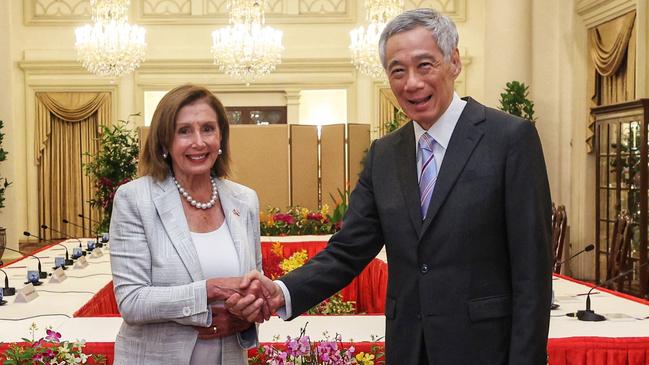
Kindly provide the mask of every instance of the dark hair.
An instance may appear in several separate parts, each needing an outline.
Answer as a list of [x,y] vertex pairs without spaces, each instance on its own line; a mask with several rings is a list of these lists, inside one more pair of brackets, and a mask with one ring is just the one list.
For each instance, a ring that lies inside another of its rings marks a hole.
[[164,180],[169,173],[171,166],[171,156],[164,158],[162,153],[170,151],[174,139],[176,118],[179,111],[182,107],[198,101],[204,101],[216,112],[221,138],[220,146],[222,153],[217,159],[212,169],[212,175],[220,178],[228,176],[230,160],[229,137],[229,124],[224,107],[215,95],[207,89],[198,85],[187,84],[175,88],[167,93],[159,102],[153,116],[149,132],[140,161],[143,175],[149,175],[159,181]]
[[381,62],[385,70],[387,65],[386,54],[386,46],[388,39],[396,34],[412,30],[418,27],[423,27],[429,31],[443,54],[446,62],[449,62],[453,51],[457,47],[459,40],[459,36],[455,25],[450,18],[432,9],[421,8],[406,11],[397,16],[388,23],[383,30],[379,40],[379,53]]

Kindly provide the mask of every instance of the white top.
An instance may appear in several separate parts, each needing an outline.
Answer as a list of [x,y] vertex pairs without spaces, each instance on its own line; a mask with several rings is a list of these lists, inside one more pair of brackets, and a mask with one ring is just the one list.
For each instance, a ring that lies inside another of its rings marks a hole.
[[238,256],[227,223],[224,221],[222,225],[215,231],[204,233],[191,232],[191,237],[197,252],[203,274],[206,279],[218,277],[232,277],[241,275]]
[[420,177],[423,162],[421,154],[418,147],[418,142],[422,135],[426,132],[435,140],[433,151],[437,165],[437,171],[440,171],[445,153],[448,147],[450,139],[460,117],[467,103],[458,96],[455,92],[453,98],[447,109],[433,125],[427,130],[423,129],[417,121],[413,123],[415,135],[415,143],[417,163],[417,176]]
[[[191,237],[198,255],[199,261],[205,278],[208,279],[218,277],[228,277],[241,276],[240,271],[238,255],[228,227],[225,220],[222,225],[215,231],[204,233],[191,232]],[[223,364],[222,353],[222,339],[216,339],[206,340],[198,339],[195,345],[189,365],[218,365]]]

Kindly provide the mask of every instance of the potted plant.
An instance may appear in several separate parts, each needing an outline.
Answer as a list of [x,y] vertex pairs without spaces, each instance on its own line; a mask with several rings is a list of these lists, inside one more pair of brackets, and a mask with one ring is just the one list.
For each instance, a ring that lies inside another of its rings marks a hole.
[[513,115],[525,118],[533,123],[537,120],[534,116],[534,103],[528,97],[528,86],[516,80],[506,83],[505,92],[500,94],[500,105],[499,109]]
[[114,195],[119,186],[131,180],[136,176],[139,151],[139,144],[136,131],[127,127],[128,121],[121,120],[111,127],[101,125],[100,146],[99,151],[96,155],[85,154],[92,158],[91,162],[84,164],[84,172],[94,180],[95,188],[94,196],[89,202],[91,206],[101,208],[103,213],[97,232],[108,232],[112,210]]
[[[4,177],[0,177],[0,208],[5,208],[5,192],[7,188],[12,184],[8,179]],[[1,132],[4,126],[4,122],[0,119],[0,162],[5,161],[7,157],[8,153],[2,146],[3,141],[5,134]],[[0,259],[2,258],[4,251],[6,243],[6,228],[0,226]]]

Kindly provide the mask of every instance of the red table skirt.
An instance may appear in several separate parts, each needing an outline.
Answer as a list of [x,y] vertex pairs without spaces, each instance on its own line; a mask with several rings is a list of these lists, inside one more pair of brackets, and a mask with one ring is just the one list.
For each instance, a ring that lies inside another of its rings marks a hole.
[[[386,263],[375,258],[352,282],[341,291],[343,300],[356,302],[357,313],[372,314],[384,314],[385,299],[387,290],[388,269]],[[308,257],[311,258],[327,246],[327,242],[319,241],[302,241],[304,242],[286,243],[282,243],[282,257],[289,257],[294,253],[301,250],[306,250]],[[271,257],[272,242],[262,242],[261,245],[263,259]]]
[[649,365],[649,338],[613,338],[591,337],[570,337],[572,338],[550,339],[548,347],[549,359],[549,364],[554,365]]

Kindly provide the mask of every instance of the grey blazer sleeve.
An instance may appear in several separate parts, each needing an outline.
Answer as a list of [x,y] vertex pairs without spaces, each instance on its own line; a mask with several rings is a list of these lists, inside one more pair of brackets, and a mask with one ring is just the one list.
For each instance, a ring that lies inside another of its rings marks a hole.
[[[259,205],[259,201],[257,196],[254,192],[251,194],[250,209],[250,216],[248,221],[251,222],[251,226],[246,228],[248,228],[249,242],[253,242],[255,257],[255,265],[257,270],[263,273],[262,262],[262,255],[260,239]],[[258,336],[258,324],[255,324],[248,329],[242,332],[237,334],[237,339],[240,346],[244,349],[249,349],[257,347],[259,345]]]
[[115,294],[120,312],[125,322],[132,324],[139,324],[172,321],[185,325],[207,326],[211,319],[207,304],[206,282],[204,280],[181,285],[153,286],[151,274],[151,243],[146,235],[144,226],[156,224],[154,217],[141,216],[138,206],[140,199],[150,199],[150,195],[144,185],[134,182],[120,187],[115,196],[110,227],[111,247],[111,262]]

